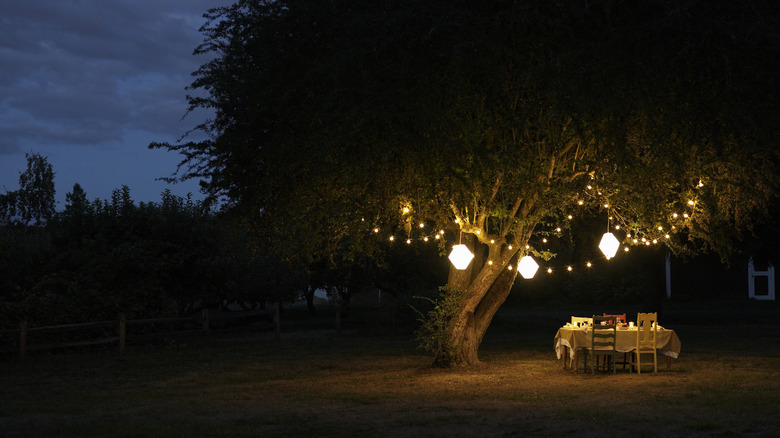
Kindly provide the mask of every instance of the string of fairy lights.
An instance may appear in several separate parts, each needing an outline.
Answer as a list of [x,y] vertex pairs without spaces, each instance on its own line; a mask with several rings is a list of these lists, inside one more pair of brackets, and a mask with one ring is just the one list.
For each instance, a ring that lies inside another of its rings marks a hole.
[[[630,251],[630,245],[647,246],[662,244],[670,239],[671,235],[686,225],[692,219],[697,208],[698,196],[692,195],[686,200],[682,211],[672,213],[663,220],[658,220],[653,229],[627,226],[628,221],[620,214],[620,210],[605,200],[608,196],[601,190],[589,183],[581,198],[576,201],[577,207],[585,207],[587,197],[605,211],[607,218],[607,228],[598,246],[605,259],[589,260],[581,264],[556,264],[546,260],[542,271],[549,275],[560,272],[571,273],[581,268],[590,269],[600,260],[609,260],[617,255],[621,242],[613,235],[612,230],[621,231],[626,228],[622,251],[626,253]],[[435,242],[444,245],[446,233],[444,229],[434,227],[423,221],[418,221],[416,226],[406,226],[406,236],[399,238],[392,232],[384,237],[391,243],[400,242],[410,245],[416,242],[428,243]],[[517,269],[524,278],[533,278],[540,267],[536,260],[532,257],[531,253],[545,251],[541,248],[536,248],[529,243],[517,265],[507,264],[506,269]],[[462,244],[459,237],[448,257],[457,269],[466,269],[474,256],[466,245]],[[528,239],[542,245],[550,243],[547,236],[552,235],[560,236],[566,226],[557,226],[551,230],[539,233],[539,237]],[[408,203],[401,207],[402,216],[409,216],[412,210]],[[373,227],[372,232],[377,235],[383,234],[379,227]],[[565,219],[570,221],[574,219],[573,214],[566,214]],[[695,188],[699,189],[705,185],[700,179]],[[412,237],[412,230],[416,228],[418,237]],[[412,217],[407,217],[406,222],[412,224]],[[455,219],[455,226],[460,228],[459,220]],[[494,261],[489,259],[485,262],[491,266]],[[513,250],[512,246],[508,244],[508,249]],[[479,229],[474,234],[480,234]]]

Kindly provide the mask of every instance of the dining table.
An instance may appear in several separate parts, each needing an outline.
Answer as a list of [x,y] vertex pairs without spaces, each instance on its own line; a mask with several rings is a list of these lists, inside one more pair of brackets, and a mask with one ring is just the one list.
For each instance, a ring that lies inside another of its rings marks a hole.
[[[592,336],[592,327],[586,325],[578,326],[568,323],[559,329],[554,338],[554,346],[557,358],[562,360],[563,368],[567,370],[567,358],[572,369],[577,372],[579,355],[581,351],[590,349]],[[671,369],[671,359],[678,358],[681,348],[681,342],[674,330],[668,329],[658,325],[656,340],[657,353],[665,357],[667,370]],[[629,353],[635,348],[637,341],[637,327],[618,327],[616,331],[615,349],[616,353]]]

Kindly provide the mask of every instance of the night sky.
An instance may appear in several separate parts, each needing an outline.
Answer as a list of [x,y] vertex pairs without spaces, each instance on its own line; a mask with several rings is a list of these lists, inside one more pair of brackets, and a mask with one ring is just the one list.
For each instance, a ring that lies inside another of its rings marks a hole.
[[231,0],[29,0],[0,0],[0,194],[18,189],[18,177],[26,168],[25,153],[38,153],[47,157],[55,172],[58,210],[63,209],[65,195],[78,182],[90,199],[109,199],[113,190],[127,184],[135,201],[159,201],[161,192],[167,188],[182,196],[191,193],[200,198],[195,181],[171,185],[154,179],[171,175],[180,159],[179,155],[167,151],[146,149],[149,143],[155,141],[173,142],[209,115],[205,112],[193,113],[182,119],[186,112],[185,87],[192,82],[191,74],[208,58],[192,56],[193,49],[204,39],[198,30],[205,22],[202,14],[209,8],[231,4]]

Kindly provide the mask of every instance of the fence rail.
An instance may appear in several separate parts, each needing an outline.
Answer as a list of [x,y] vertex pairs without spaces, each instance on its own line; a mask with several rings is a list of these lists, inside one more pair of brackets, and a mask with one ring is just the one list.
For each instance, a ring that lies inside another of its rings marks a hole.
[[[26,320],[21,321],[18,329],[0,330],[0,335],[14,335],[18,341],[18,347],[0,348],[0,352],[9,352],[18,351],[19,359],[24,359],[28,351],[105,344],[118,342],[120,354],[124,354],[127,341],[127,326],[140,326],[164,323],[169,324],[189,322],[200,322],[200,329],[173,332],[165,331],[154,334],[158,336],[173,333],[186,333],[203,332],[204,336],[210,335],[212,321],[255,317],[260,316],[271,316],[271,312],[263,311],[224,313],[212,314],[205,308],[200,315],[190,317],[154,318],[127,320],[123,314],[118,315],[118,320],[57,325],[40,327],[29,327]],[[29,338],[41,334],[61,333],[116,328],[116,336],[102,336],[86,339],[30,344]],[[279,307],[275,306],[273,318],[276,335],[279,336]]]

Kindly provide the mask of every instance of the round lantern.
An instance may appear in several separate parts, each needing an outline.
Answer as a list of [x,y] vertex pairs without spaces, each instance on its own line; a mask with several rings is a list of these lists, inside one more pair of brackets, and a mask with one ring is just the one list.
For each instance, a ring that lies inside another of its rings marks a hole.
[[454,266],[458,270],[465,270],[469,265],[471,261],[474,256],[465,244],[459,244],[454,246],[452,251],[448,257]]
[[533,278],[539,267],[539,266],[531,256],[525,256],[521,258],[518,264],[518,271],[524,279],[529,279]]
[[604,254],[608,260],[614,257],[619,247],[619,242],[613,234],[608,232],[603,235],[599,245],[599,248]]

